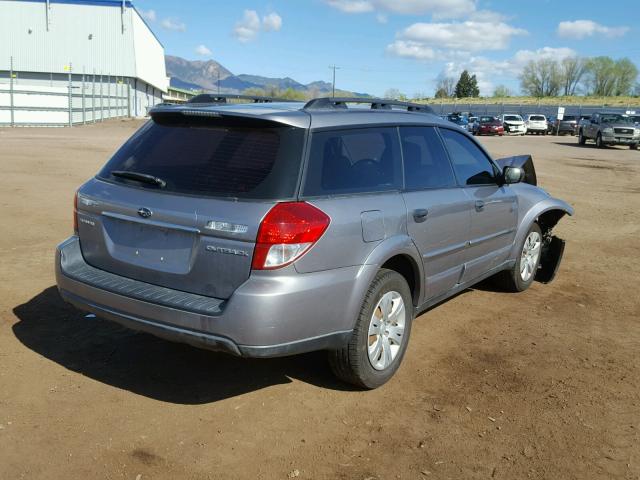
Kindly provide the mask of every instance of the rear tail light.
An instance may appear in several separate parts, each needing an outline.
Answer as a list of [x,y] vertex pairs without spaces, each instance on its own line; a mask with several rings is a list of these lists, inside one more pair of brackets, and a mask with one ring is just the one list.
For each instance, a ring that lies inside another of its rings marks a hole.
[[329,226],[330,218],[323,212],[316,207],[305,202],[286,202],[276,204],[267,214],[260,224],[251,267],[256,270],[264,270],[281,268],[295,261],[308,251],[320,238]]
[[76,191],[74,198],[73,219],[74,234],[78,235],[78,194]]

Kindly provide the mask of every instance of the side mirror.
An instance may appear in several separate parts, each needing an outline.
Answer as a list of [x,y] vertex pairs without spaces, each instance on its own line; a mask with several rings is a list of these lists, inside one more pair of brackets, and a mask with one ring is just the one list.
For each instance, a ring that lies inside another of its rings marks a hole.
[[525,174],[524,170],[520,167],[506,166],[503,170],[503,179],[505,184],[512,184],[521,182],[524,178]]

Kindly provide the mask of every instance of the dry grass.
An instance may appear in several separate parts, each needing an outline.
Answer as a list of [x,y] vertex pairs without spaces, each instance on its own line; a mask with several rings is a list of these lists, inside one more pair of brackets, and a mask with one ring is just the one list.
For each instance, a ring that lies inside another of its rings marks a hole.
[[414,100],[419,103],[441,103],[449,105],[482,104],[500,104],[545,105],[569,105],[625,107],[635,107],[640,110],[640,97],[633,97],[627,96],[613,97],[574,96],[552,97],[541,98],[529,97],[519,97],[518,96],[501,98],[487,97],[452,99],[428,99]]

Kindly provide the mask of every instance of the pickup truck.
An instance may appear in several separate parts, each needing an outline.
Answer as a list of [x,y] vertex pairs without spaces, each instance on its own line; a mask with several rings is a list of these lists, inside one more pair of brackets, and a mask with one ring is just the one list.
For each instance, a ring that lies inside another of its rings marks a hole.
[[590,120],[580,127],[578,138],[579,144],[585,145],[587,140],[594,140],[597,147],[602,148],[608,145],[626,145],[635,150],[640,142],[640,129],[635,126],[633,122],[628,116],[615,112],[597,112],[592,115]]

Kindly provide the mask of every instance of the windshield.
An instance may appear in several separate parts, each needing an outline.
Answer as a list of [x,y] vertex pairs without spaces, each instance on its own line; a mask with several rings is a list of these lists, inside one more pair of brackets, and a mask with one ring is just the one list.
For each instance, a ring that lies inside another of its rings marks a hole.
[[573,115],[564,115],[562,122],[563,121],[576,121],[577,119],[577,117]]
[[530,122],[531,121],[544,121],[546,120],[544,116],[540,115],[533,115],[529,117]]
[[522,121],[522,118],[518,115],[505,115],[504,118],[505,121]]
[[602,123],[632,123],[631,119],[629,117],[621,115],[622,114],[601,114],[600,118]]
[[497,118],[490,116],[484,116],[480,117],[480,123],[491,123],[497,120],[495,119]]
[[181,118],[157,118],[147,123],[124,144],[98,174],[99,178],[140,188],[196,195],[256,199],[293,198],[299,174],[304,140],[304,130],[273,123],[230,125],[227,120],[180,116]]

